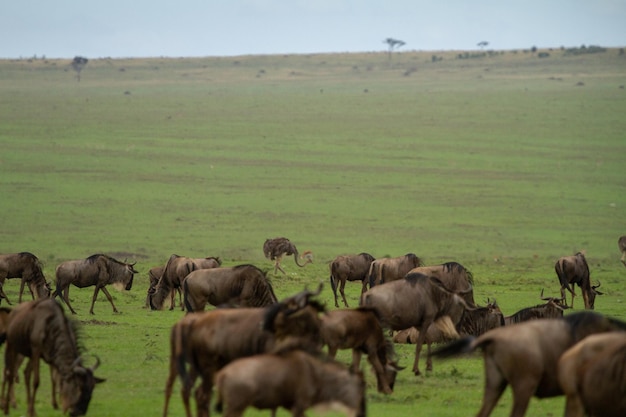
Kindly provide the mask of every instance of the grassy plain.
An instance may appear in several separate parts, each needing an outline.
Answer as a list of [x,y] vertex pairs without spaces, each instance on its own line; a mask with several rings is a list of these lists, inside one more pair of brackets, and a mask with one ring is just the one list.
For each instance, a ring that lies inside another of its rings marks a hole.
[[[617,237],[626,233],[626,187],[624,164],[626,153],[626,57],[611,49],[603,53],[568,56],[556,49],[546,58],[520,51],[459,60],[456,52],[409,52],[394,55],[390,63],[384,53],[353,54],[90,60],[79,83],[66,60],[0,60],[0,253],[31,251],[42,259],[50,281],[57,263],[101,252],[138,261],[139,274],[131,291],[113,294],[121,314],[113,314],[104,296],[97,301],[93,318],[88,313],[92,290],[70,290],[83,327],[85,346],[103,359],[99,374],[109,380],[96,389],[89,416],[160,414],[168,353],[168,328],[183,315],[178,311],[151,312],[144,308],[148,268],[165,262],[171,253],[193,256],[221,256],[227,265],[249,262],[270,269],[260,250],[266,237],[287,236],[302,250],[313,250],[316,262],[302,270],[286,259],[287,276],[272,277],[280,298],[328,279],[327,263],[338,254],[366,251],[377,257],[415,253],[431,264],[454,260],[474,271],[476,300],[496,297],[506,315],[539,302],[540,289],[559,294],[553,264],[558,257],[585,249],[594,281],[601,280],[605,294],[596,301],[596,310],[624,319],[624,268],[618,261]],[[368,390],[370,416],[458,416],[472,414],[479,408],[482,389],[482,361],[476,358],[435,363],[435,372],[418,378],[403,370],[394,394],[387,397]],[[528,416],[553,416],[562,414],[562,400],[533,401]],[[49,407],[49,388],[45,380],[38,397],[39,416],[59,415]],[[413,347],[397,346],[401,362],[410,368]],[[509,415],[510,397],[508,390],[493,416]],[[358,303],[359,285],[347,285],[351,306]],[[11,300],[17,300],[15,279],[4,285]],[[172,416],[183,413],[177,395],[172,403]],[[332,294],[327,285],[322,298],[332,307]],[[13,415],[23,412],[23,391],[18,391],[20,407]]]

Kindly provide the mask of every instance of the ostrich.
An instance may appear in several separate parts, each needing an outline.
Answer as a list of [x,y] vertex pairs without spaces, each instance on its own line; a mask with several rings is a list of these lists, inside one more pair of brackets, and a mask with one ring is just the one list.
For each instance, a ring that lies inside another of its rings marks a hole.
[[276,274],[279,269],[284,274],[286,274],[280,265],[281,260],[284,255],[289,256],[293,254],[296,265],[303,267],[312,262],[312,255],[311,251],[306,251],[302,254],[302,258],[306,258],[307,261],[302,265],[298,261],[299,254],[296,246],[285,237],[279,237],[272,239],[267,239],[263,246],[263,251],[266,258],[273,261],[275,265],[274,274]]

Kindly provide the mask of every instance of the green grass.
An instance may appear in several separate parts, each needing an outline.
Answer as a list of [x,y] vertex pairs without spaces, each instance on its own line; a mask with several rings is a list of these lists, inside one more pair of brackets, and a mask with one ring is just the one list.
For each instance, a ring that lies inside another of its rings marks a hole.
[[[138,261],[139,275],[131,292],[113,292],[120,314],[113,314],[104,296],[98,299],[94,318],[88,315],[92,289],[71,289],[71,295],[84,329],[85,346],[103,359],[99,374],[108,381],[97,388],[88,415],[155,415],[160,412],[167,365],[169,327],[183,315],[178,311],[150,312],[143,308],[149,267],[164,263],[172,253],[191,256],[221,256],[227,266],[248,261],[269,269],[260,249],[266,237],[288,236],[301,250],[313,250],[316,263],[299,270],[289,258],[284,262],[289,276],[272,278],[278,296],[283,297],[328,279],[327,263],[336,255],[366,251],[377,257],[415,253],[431,264],[455,260],[474,272],[476,300],[496,297],[506,315],[539,302],[539,293],[558,295],[558,282],[552,266],[558,257],[586,249],[594,282],[600,280],[606,294],[596,300],[596,310],[624,319],[623,267],[618,261],[617,236],[626,233],[624,163],[626,155],[626,104],[624,58],[613,48],[604,53],[566,57],[558,50],[542,60],[529,53],[508,53],[479,59],[455,59],[457,52],[436,53],[445,59],[432,64],[430,52],[394,54],[391,64],[384,53],[237,57],[233,58],[90,60],[79,84],[66,61],[0,61],[0,252],[32,251],[44,261],[46,277],[52,281],[56,264],[100,252]],[[479,357],[435,363],[435,372],[419,378],[403,370],[393,395],[386,397],[375,392],[368,373],[370,416],[454,416],[471,414],[478,410],[482,393],[482,362]],[[533,402],[528,415],[549,416],[562,414],[562,398]],[[59,415],[49,407],[49,387],[45,380],[38,397],[38,415]],[[413,347],[397,346],[402,364],[411,368]],[[511,395],[507,392],[493,416],[508,416]],[[358,304],[359,284],[348,284],[349,303]],[[17,281],[9,280],[4,286],[10,298],[16,300]],[[177,392],[172,404],[172,416],[183,413]],[[334,305],[328,286],[322,295],[328,306]],[[18,396],[22,413],[25,394],[20,386]]]

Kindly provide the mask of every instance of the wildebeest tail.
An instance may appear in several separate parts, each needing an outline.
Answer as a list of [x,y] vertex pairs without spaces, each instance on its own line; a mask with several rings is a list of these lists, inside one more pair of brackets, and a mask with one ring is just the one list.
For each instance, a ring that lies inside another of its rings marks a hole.
[[194,312],[194,309],[189,300],[189,295],[188,297],[189,292],[188,287],[188,283],[186,279],[184,282],[183,280],[183,291],[184,295],[183,296],[183,300],[187,314]]
[[431,353],[431,356],[442,358],[448,358],[472,352],[475,347],[473,343],[476,338],[472,336],[468,336],[454,341],[447,344],[442,347],[435,350]]

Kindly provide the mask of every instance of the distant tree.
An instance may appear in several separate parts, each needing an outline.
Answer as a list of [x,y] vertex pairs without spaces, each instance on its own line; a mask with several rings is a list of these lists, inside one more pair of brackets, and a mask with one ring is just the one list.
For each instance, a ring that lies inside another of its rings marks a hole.
[[382,42],[388,44],[388,55],[390,61],[391,59],[393,49],[397,49],[401,47],[406,44],[404,41],[391,38],[387,38]]
[[537,52],[537,48],[536,46],[532,46],[530,50],[532,54],[536,53]]
[[481,49],[481,50],[485,48],[485,47],[489,45],[489,42],[485,41],[482,41],[477,44],[477,47],[478,45]]
[[71,64],[72,68],[77,72],[77,78],[80,83],[80,74],[83,69],[87,64],[88,63],[88,59],[80,56],[75,56]]

